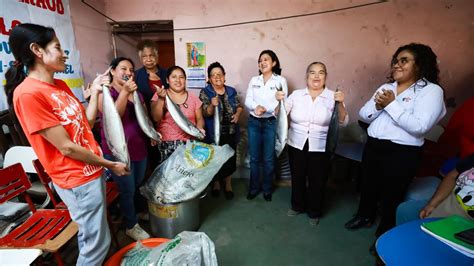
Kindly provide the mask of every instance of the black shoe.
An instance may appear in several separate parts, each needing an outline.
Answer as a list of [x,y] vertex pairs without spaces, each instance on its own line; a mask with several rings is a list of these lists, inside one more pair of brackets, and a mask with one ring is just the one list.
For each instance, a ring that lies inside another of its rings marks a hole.
[[272,194],[264,194],[263,196],[266,201],[272,201]]
[[254,194],[249,192],[247,195],[247,200],[252,200],[256,197],[258,193],[256,193]]
[[220,190],[218,189],[212,189],[211,194],[213,197],[219,197],[220,194]]
[[371,227],[373,223],[373,220],[369,218],[359,217],[361,216],[356,216],[350,220],[345,224],[345,228],[351,230],[356,230],[363,227]]
[[225,197],[228,201],[229,200],[233,199],[234,195],[233,191],[227,191],[223,192],[225,193]]

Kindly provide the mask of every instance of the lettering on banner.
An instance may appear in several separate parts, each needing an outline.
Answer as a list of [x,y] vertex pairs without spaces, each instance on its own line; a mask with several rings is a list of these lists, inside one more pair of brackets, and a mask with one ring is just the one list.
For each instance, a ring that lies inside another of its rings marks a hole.
[[20,24],[21,24],[21,22],[17,20],[12,20],[11,25],[7,28],[6,24],[5,26],[5,21],[3,17],[0,17],[0,33],[3,35],[9,36],[11,32],[12,29],[16,26]]
[[40,8],[47,9],[52,12],[56,12],[61,15],[65,14],[64,13],[64,6],[62,2],[62,0],[19,0],[19,2],[32,5]]
[[[64,72],[62,73],[69,74],[74,74],[74,71],[72,65],[68,64],[66,64],[66,67]],[[66,50],[64,51],[67,56],[69,56],[70,52],[69,50]]]
[[0,60],[0,73],[4,73],[3,72],[7,70],[5,69],[12,67],[14,62],[13,60],[8,62],[6,62],[2,60]]

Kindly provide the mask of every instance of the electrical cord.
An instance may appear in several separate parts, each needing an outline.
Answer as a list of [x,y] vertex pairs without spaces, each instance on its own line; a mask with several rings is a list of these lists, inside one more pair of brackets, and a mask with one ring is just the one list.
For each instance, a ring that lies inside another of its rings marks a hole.
[[[297,18],[311,16],[337,12],[342,11],[364,7],[384,3],[389,1],[387,0],[381,0],[373,2],[364,4],[356,5],[328,10],[309,13],[296,15],[287,16],[268,19],[255,20],[218,25],[210,26],[199,27],[183,28],[179,28],[168,31],[183,31],[200,30],[204,30],[221,28],[237,26],[243,25],[260,23],[267,22],[282,20]],[[101,15],[112,21],[122,27],[128,27],[125,25],[123,25],[119,22],[111,18],[97,9],[95,8],[84,0],[80,1]]]

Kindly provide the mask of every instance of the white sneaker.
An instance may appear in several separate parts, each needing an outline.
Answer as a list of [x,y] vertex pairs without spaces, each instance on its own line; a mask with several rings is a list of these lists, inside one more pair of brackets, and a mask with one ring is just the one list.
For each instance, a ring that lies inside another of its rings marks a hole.
[[141,228],[139,224],[137,223],[134,227],[130,229],[126,229],[125,234],[136,241],[150,238],[150,236],[145,230]]

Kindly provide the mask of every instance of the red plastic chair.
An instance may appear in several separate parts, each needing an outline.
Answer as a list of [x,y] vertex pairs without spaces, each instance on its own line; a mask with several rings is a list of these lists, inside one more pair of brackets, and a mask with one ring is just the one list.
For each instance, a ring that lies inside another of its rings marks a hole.
[[24,223],[20,225],[4,237],[0,239],[0,248],[36,248],[48,252],[53,253],[57,261],[58,265],[64,265],[58,251],[66,243],[75,236],[78,230],[78,226],[71,219],[68,210],[53,209],[55,210],[36,209],[29,195],[25,192],[31,187],[31,183],[28,178],[21,164],[18,163],[0,170],[0,205],[9,200],[21,195],[25,198],[33,214]]
[[[55,197],[53,192],[50,186],[51,181],[51,177],[47,174],[44,168],[38,159],[33,160],[33,164],[41,183],[44,185],[47,193],[51,199],[52,202],[55,209],[68,209],[64,202],[58,202]],[[106,182],[106,205],[107,207],[118,198],[119,194],[118,188],[115,182]],[[119,245],[118,240],[115,233],[113,233],[117,231],[111,218],[110,214],[107,211],[107,216],[108,222],[111,228],[111,234],[115,244],[118,248]]]

